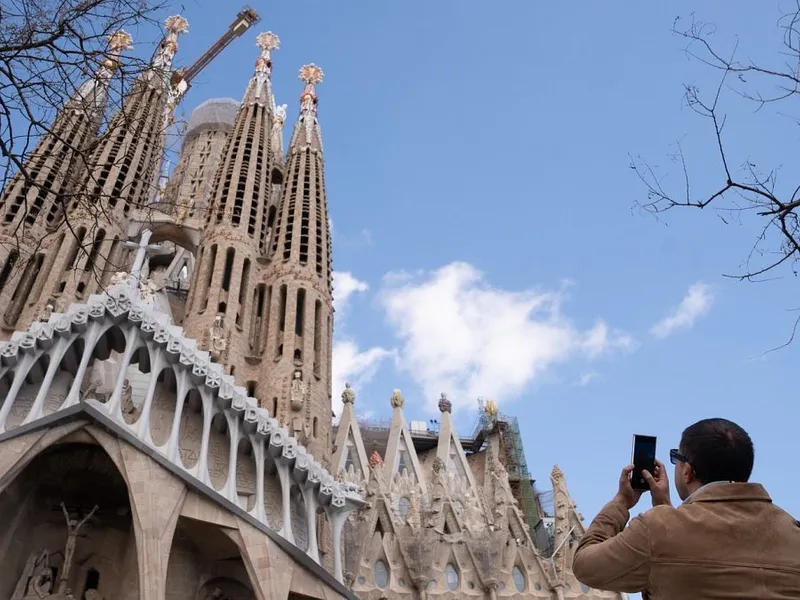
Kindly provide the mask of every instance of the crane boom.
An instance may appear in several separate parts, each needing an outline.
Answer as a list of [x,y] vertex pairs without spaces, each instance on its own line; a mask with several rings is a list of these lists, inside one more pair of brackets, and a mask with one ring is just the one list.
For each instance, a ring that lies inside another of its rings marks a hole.
[[253,8],[245,6],[237,15],[233,22],[217,41],[213,43],[200,58],[187,68],[176,71],[172,77],[172,84],[181,96],[191,87],[192,80],[219,54],[235,39],[241,36],[251,27],[260,21],[260,16]]

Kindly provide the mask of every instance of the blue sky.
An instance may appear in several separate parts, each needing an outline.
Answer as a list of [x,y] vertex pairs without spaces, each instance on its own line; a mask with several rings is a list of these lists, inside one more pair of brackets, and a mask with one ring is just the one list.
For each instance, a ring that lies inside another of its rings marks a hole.
[[[800,495],[793,476],[800,410],[792,380],[799,346],[760,356],[786,340],[795,316],[797,282],[787,270],[768,283],[737,283],[721,275],[737,271],[754,241],[758,223],[748,217],[726,227],[715,212],[675,211],[660,222],[632,207],[645,191],[629,167],[629,154],[639,154],[666,168],[671,145],[680,138],[690,159],[694,189],[710,189],[718,183],[719,166],[707,123],[682,105],[683,82],[713,90],[718,75],[685,58],[682,41],[669,31],[676,16],[715,21],[722,45],[740,35],[743,55],[778,61],[777,4],[738,1],[638,3],[407,1],[310,1],[257,3],[263,22],[226,50],[197,80],[182,106],[186,112],[210,97],[241,97],[257,56],[254,36],[267,28],[280,35],[282,47],[273,54],[276,99],[298,112],[298,67],[313,60],[327,73],[319,91],[337,277],[336,366],[337,387],[346,379],[356,386],[358,412],[378,418],[389,416],[392,389],[403,389],[407,419],[431,419],[439,392],[449,392],[461,432],[470,432],[477,415],[476,395],[494,398],[502,411],[519,417],[531,474],[547,489],[552,465],[560,464],[587,523],[614,492],[618,473],[629,459],[632,433],[657,434],[661,459],[677,444],[683,427],[701,418],[720,415],[737,421],[752,434],[757,451],[754,479],[762,481],[779,504],[800,516]],[[782,165],[795,156],[797,127],[785,114],[759,113],[729,95],[729,144],[736,166],[749,157],[761,165]],[[186,2],[190,33],[182,37],[178,62],[191,62],[223,30],[240,6],[234,2]]]

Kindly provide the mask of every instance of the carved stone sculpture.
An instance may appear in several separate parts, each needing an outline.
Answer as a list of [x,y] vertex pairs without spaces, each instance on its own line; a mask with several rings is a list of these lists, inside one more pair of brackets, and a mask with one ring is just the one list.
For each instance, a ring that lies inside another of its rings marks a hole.
[[395,389],[391,397],[391,406],[394,408],[403,408],[404,404],[404,399],[400,390],[399,389]]
[[218,360],[226,349],[227,343],[225,335],[224,321],[222,315],[217,315],[209,332],[209,351],[211,352],[213,360]]
[[348,404],[354,404],[356,395],[349,383],[345,383],[345,389],[342,393],[342,399],[343,403]]
[[294,372],[290,393],[290,404],[293,411],[298,412],[304,407],[306,398],[308,394],[308,384],[302,380],[302,374],[299,370]]
[[54,310],[53,298],[49,298],[47,303],[45,307],[39,315],[38,320],[42,322],[48,322]]
[[369,459],[369,464],[372,469],[379,468],[383,466],[384,462],[381,456],[377,451],[373,451]]
[[68,582],[77,541],[77,536],[81,529],[97,510],[99,506],[95,506],[82,520],[78,521],[77,518],[71,518],[64,503],[62,501],[61,506],[67,525],[67,540],[64,553],[64,561],[58,581],[58,593],[62,594],[66,593]]
[[440,412],[446,412],[450,413],[452,410],[452,404],[445,393],[442,393],[438,405]]
[[53,572],[50,566],[49,559],[49,553],[45,549],[36,560],[33,574],[28,592],[25,596],[32,597],[45,598],[52,592],[54,583],[53,578]]

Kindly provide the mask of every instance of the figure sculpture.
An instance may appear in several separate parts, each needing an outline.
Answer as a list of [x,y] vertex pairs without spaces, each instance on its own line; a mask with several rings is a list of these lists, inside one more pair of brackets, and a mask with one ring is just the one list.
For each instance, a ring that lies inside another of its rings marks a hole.
[[58,593],[63,595],[66,591],[77,541],[78,534],[85,524],[95,513],[98,509],[97,505],[80,521],[75,518],[71,518],[63,501],[61,507],[67,523],[67,539],[64,554],[64,560],[58,583]]
[[303,409],[308,391],[308,385],[302,379],[302,372],[298,370],[294,372],[291,386],[290,399],[290,404],[293,411],[297,412]]
[[34,570],[27,596],[35,595],[40,598],[45,598],[52,592],[53,586],[53,572],[49,563],[49,554],[47,550],[43,550],[34,563]]

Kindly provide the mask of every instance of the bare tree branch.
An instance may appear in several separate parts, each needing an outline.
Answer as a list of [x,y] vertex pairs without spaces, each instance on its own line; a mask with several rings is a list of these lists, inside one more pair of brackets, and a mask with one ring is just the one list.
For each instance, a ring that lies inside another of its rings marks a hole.
[[[631,158],[631,168],[646,188],[646,198],[635,203],[650,214],[659,215],[677,207],[686,207],[717,210],[723,223],[730,223],[730,215],[735,215],[738,223],[756,223],[760,231],[739,273],[725,276],[752,281],[769,272],[788,266],[796,276],[800,255],[800,222],[797,217],[800,206],[800,180],[788,186],[779,183],[779,167],[761,171],[751,157],[734,158],[726,142],[726,125],[728,116],[722,106],[726,92],[730,91],[756,104],[756,113],[767,105],[789,100],[800,92],[800,0],[795,0],[792,10],[779,19],[777,25],[782,34],[784,50],[781,65],[764,65],[749,59],[739,59],[740,42],[736,39],[730,52],[723,51],[711,38],[717,31],[713,24],[697,21],[693,15],[688,26],[682,27],[680,18],[676,18],[672,31],[686,42],[684,51],[688,57],[721,73],[714,92],[706,96],[696,85],[684,85],[684,99],[688,106],[708,123],[714,142],[718,163],[718,186],[706,192],[691,184],[690,166],[680,141],[676,143],[676,151],[669,155],[670,161],[680,170],[681,186],[674,190],[669,183],[669,174],[657,168],[641,157]],[[735,162],[740,162],[740,168],[734,168]]]

